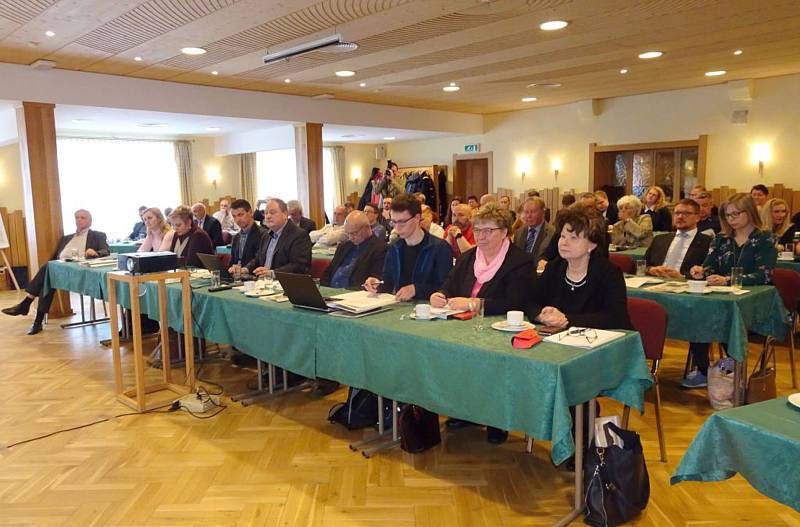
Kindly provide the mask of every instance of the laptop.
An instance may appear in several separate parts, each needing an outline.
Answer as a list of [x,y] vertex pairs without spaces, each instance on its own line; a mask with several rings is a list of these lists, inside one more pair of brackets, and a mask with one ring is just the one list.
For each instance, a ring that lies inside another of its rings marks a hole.
[[336,310],[328,306],[327,302],[335,301],[337,298],[324,298],[313,279],[310,275],[279,272],[275,271],[275,277],[283,287],[284,294],[295,307],[325,312],[332,312]]
[[210,254],[197,253],[197,255],[203,265],[204,268],[210,271],[220,271],[220,275],[221,281],[232,282],[233,280],[227,269],[223,265],[222,261],[218,256]]

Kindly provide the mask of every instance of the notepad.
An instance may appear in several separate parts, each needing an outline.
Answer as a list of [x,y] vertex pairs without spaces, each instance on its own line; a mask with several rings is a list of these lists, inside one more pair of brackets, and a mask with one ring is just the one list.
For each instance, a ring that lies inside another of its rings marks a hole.
[[626,288],[639,288],[648,283],[657,284],[664,283],[663,279],[647,276],[634,276],[625,278]]
[[[593,349],[599,347],[625,335],[623,332],[605,330],[588,328],[569,328],[571,329],[546,337],[544,340],[548,342],[587,349]],[[585,329],[592,332],[597,338],[588,337],[583,334],[570,334],[580,329]]]
[[395,296],[391,294],[376,294],[365,291],[357,291],[355,292],[346,293],[336,295],[336,301],[328,302],[328,306],[345,310],[354,313],[360,313],[377,309],[397,303]]

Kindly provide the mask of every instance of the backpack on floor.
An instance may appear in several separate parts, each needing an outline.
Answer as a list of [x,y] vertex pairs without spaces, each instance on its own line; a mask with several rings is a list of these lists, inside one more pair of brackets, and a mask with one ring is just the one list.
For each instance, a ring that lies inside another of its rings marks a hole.
[[[331,423],[337,423],[346,427],[351,430],[361,429],[376,425],[378,422],[378,396],[372,392],[367,390],[349,387],[347,401],[343,403],[338,403],[331,408],[329,412],[328,419]],[[387,427],[392,425],[387,423]]]

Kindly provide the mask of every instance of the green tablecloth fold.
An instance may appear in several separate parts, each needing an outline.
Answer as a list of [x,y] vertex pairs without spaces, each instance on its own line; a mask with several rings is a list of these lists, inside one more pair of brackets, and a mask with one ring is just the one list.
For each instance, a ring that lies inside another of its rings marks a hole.
[[671,478],[671,485],[686,481],[719,481],[727,479],[739,472],[757,491],[800,512],[800,417],[800,409],[791,406],[786,397],[722,411],[714,414],[707,420],[692,442]]

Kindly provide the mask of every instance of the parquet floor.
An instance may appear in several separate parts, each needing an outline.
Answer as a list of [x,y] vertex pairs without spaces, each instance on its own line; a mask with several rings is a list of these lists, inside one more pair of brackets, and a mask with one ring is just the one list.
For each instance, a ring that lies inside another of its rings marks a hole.
[[[69,526],[148,525],[303,526],[351,527],[382,526],[461,526],[465,527],[549,525],[569,509],[572,476],[551,466],[548,443],[537,442],[533,455],[525,455],[522,436],[514,433],[506,444],[497,448],[486,443],[481,429],[469,429],[446,435],[443,445],[416,457],[396,450],[368,460],[348,449],[348,444],[362,435],[325,422],[329,407],[346,396],[343,390],[321,400],[300,392],[247,408],[231,402],[221,416],[198,421],[185,413],[155,414],[126,417],[8,449],[0,447],[0,525]],[[111,353],[98,342],[109,335],[107,326],[62,330],[54,319],[38,337],[24,335],[32,318],[0,316],[0,446],[129,411],[114,400]],[[670,341],[662,381],[669,463],[660,464],[652,408],[642,417],[633,414],[630,424],[643,435],[653,494],[648,508],[635,526],[800,526],[800,515],[756,492],[739,476],[725,482],[669,486],[669,476],[704,419],[711,413],[704,391],[686,392],[677,388],[685,356],[685,345]],[[224,384],[227,394],[241,392],[251,375],[219,360],[203,368],[202,376]],[[779,352],[779,392],[790,392],[785,348]],[[2,292],[0,307],[16,302],[15,292]],[[619,406],[604,400],[603,413],[620,412]]]

